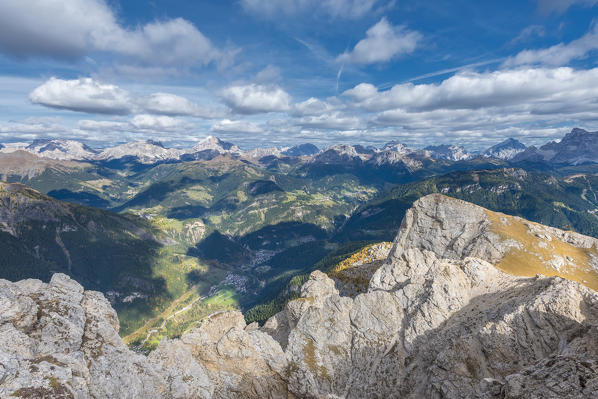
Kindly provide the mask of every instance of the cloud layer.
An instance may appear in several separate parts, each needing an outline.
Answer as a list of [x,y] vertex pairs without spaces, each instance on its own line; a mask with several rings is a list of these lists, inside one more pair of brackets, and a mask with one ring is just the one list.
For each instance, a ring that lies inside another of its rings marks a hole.
[[324,14],[331,17],[352,19],[359,18],[372,11],[382,1],[378,0],[240,0],[244,9],[255,14],[270,18],[283,15],[290,16],[312,12]]
[[565,12],[568,8],[574,5],[578,5],[586,7],[590,7],[598,3],[598,0],[538,0],[538,8],[541,12],[546,13],[561,13]]

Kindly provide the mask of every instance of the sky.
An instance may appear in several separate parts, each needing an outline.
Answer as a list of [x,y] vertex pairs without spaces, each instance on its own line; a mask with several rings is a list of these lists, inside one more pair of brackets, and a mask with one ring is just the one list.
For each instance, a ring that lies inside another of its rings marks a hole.
[[0,5],[0,144],[44,138],[76,139],[98,147],[139,140],[161,140],[166,146],[185,147],[211,134],[245,148],[281,146],[310,142],[322,147],[338,143],[377,145],[396,140],[413,147],[441,144],[459,144],[476,151],[511,137],[534,146],[559,138],[575,127],[598,131],[598,0],[529,0],[477,1],[453,0],[199,0],[1,0]]

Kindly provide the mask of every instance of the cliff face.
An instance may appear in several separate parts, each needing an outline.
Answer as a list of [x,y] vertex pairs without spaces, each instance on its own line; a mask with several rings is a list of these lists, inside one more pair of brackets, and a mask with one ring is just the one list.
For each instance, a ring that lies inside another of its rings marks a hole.
[[[577,278],[589,286],[597,240],[487,211],[467,203],[434,194],[417,201],[407,215],[386,261],[374,273],[367,288],[351,286],[351,297],[340,296],[335,281],[320,272],[314,272],[301,291],[301,296],[263,326],[246,325],[240,312],[217,313],[178,340],[164,341],[147,358],[129,350],[117,336],[118,320],[103,295],[85,290],[64,275],[56,274],[49,285],[30,279],[16,283],[0,281],[0,397],[149,398],[424,398],[598,398],[598,293],[583,285],[560,277],[535,276],[535,270]],[[548,253],[556,254],[563,262],[555,261]]]

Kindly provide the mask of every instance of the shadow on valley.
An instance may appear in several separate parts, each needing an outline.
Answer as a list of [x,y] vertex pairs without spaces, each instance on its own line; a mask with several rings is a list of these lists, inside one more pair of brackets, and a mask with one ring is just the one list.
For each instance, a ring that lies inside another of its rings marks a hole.
[[234,268],[242,265],[250,260],[249,251],[233,239],[216,231],[214,231],[194,247],[190,247],[186,255],[196,257],[204,262],[222,264]]
[[49,196],[58,200],[76,203],[97,208],[106,209],[110,206],[110,202],[94,194],[87,192],[74,192],[67,189],[61,189],[57,190],[53,190],[47,193]]
[[57,221],[30,221],[17,227],[13,234],[0,231],[0,278],[16,281],[28,278],[34,278],[48,282],[54,273],[65,273],[83,285],[84,289],[102,291],[118,312],[122,330],[124,334],[139,327],[141,320],[151,316],[155,309],[169,302],[172,298],[167,289],[165,279],[154,274],[163,246],[154,239],[150,228],[140,221],[77,205],[69,205],[69,214],[63,216]]
[[151,184],[147,189],[134,196],[133,198],[121,205],[112,209],[115,212],[121,212],[127,209],[141,206],[146,208],[150,208],[159,204],[167,198],[171,194],[186,187],[201,183],[201,180],[191,179],[187,177],[184,177],[178,180],[164,181]]
[[[328,233],[317,225],[295,222],[287,222],[268,226],[246,235],[238,237],[229,237],[217,231],[213,232],[198,244],[187,251],[187,255],[195,257],[202,263],[225,269],[230,273],[247,276],[246,293],[240,297],[240,305],[244,310],[257,303],[272,297],[294,277],[312,267],[337,247],[328,243]],[[191,271],[186,274],[186,279],[193,284],[201,281],[206,277],[198,271]]]

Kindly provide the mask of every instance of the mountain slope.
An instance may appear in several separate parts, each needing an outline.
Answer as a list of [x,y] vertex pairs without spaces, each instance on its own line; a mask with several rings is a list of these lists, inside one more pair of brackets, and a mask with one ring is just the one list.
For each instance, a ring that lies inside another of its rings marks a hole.
[[[99,294],[87,291],[64,275],[56,274],[48,285],[34,280],[11,283],[0,280],[0,309],[4,326],[0,332],[0,357],[4,359],[0,395],[10,397],[116,397],[229,399],[254,398],[397,397],[409,399],[429,398],[589,398],[598,396],[598,292],[561,277],[523,277],[500,271],[500,262],[514,249],[532,249],[515,231],[494,231],[499,224],[523,223],[529,231],[548,244],[595,251],[597,240],[500,215],[468,203],[440,195],[424,196],[409,210],[388,258],[375,272],[366,291],[354,297],[340,296],[334,281],[321,272],[313,272],[299,290],[298,297],[260,328],[255,324],[247,325],[239,312],[217,312],[178,339],[165,340],[146,358],[127,349],[117,335],[118,321],[107,301]],[[576,258],[563,271],[586,266]],[[486,260],[498,261],[497,267]]]
[[69,275],[88,288],[106,293],[119,313],[124,325],[123,333],[139,326],[147,318],[185,290],[186,281],[180,275],[195,269],[201,269],[196,260],[188,261],[184,256],[176,258],[169,252],[174,241],[166,236],[165,232],[146,221],[130,215],[119,215],[110,212],[55,200],[25,186],[15,183],[0,183],[0,277],[14,281],[26,278],[38,278],[48,282],[53,273],[61,272]]

